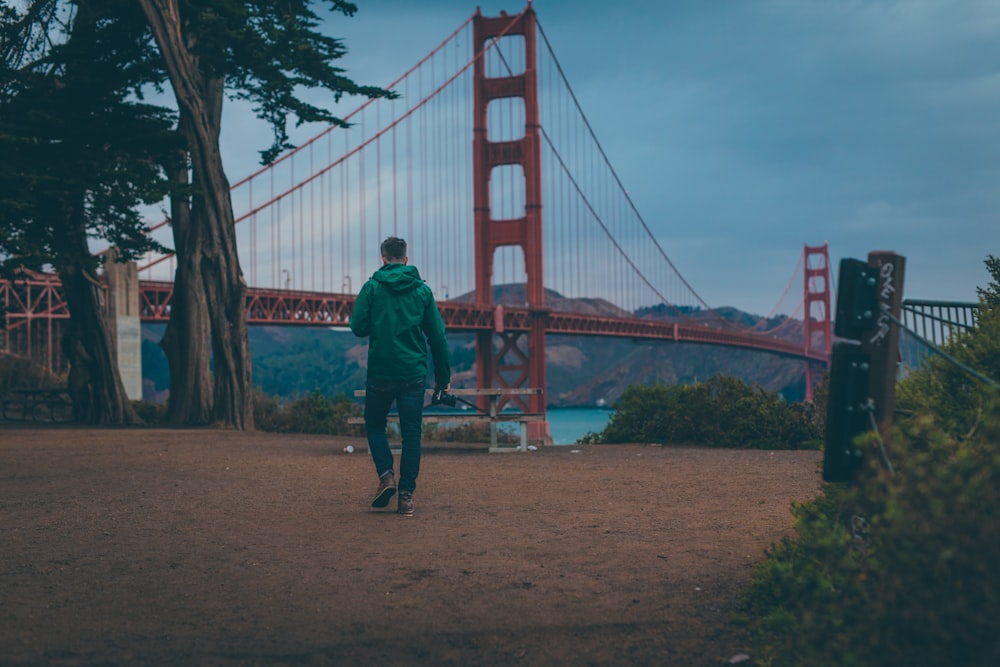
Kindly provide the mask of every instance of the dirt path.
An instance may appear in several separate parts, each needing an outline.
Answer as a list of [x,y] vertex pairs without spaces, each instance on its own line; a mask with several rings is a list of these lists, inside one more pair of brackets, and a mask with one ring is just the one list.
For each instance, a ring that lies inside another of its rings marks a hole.
[[[413,518],[368,508],[375,482],[369,457],[358,440],[217,431],[22,428],[0,423],[0,664],[124,665],[718,665],[747,650],[728,616],[756,561],[791,525],[790,502],[812,498],[819,489],[819,453],[681,449],[638,445],[561,447],[525,453],[491,454],[430,448],[425,452]],[[342,452],[348,442],[362,449],[352,454]]]

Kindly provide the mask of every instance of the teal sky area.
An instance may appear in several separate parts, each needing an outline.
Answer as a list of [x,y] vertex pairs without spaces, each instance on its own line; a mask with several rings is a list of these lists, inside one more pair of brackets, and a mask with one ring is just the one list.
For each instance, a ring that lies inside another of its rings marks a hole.
[[[596,134],[640,212],[675,265],[708,304],[768,314],[789,282],[803,245],[828,243],[834,270],[840,257],[865,257],[870,250],[891,250],[907,257],[905,297],[975,302],[976,290],[990,279],[983,264],[988,254],[1000,255],[1000,4],[992,0],[681,0],[621,0],[614,2],[538,0],[532,6]],[[357,81],[385,86],[424,55],[474,12],[477,4],[450,0],[359,0],[357,16],[329,20],[327,32],[345,40],[351,53],[339,63]],[[232,181],[251,171],[268,134],[260,123],[261,147],[248,143],[242,129],[225,133],[223,150]],[[519,12],[525,5],[491,1],[478,3],[485,16]],[[234,128],[254,128],[252,115],[231,103],[226,114],[243,116]],[[292,140],[304,141],[321,127],[297,128]]]

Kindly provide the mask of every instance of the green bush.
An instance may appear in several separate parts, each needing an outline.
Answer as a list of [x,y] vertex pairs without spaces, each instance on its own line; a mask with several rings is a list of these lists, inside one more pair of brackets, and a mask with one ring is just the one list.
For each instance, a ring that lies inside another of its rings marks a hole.
[[813,408],[806,404],[786,402],[778,395],[732,377],[716,376],[707,381],[690,385],[676,385],[630,386],[614,405],[615,412],[608,425],[596,438],[600,443],[651,442],[733,448],[790,449],[818,449],[821,443],[822,424]]
[[[934,355],[924,366],[913,372],[909,378],[899,384],[897,395],[897,409],[912,413],[933,413],[939,417],[941,427],[954,437],[966,437],[979,426],[993,391],[987,384],[975,378],[943,357]],[[995,380],[1000,379],[1000,306],[989,306],[984,302],[979,314],[976,327],[968,332],[960,332],[953,335],[944,349],[958,361]]]
[[977,434],[962,441],[947,434],[926,414],[899,425],[886,450],[895,472],[883,468],[873,450],[855,485],[829,486],[818,500],[794,507],[797,537],[782,540],[759,566],[744,599],[743,618],[750,626],[758,664],[807,666],[846,665],[868,666],[897,665],[952,666],[995,665],[1000,654],[1000,572],[995,565],[1000,557],[1000,429],[1000,400],[986,410]]
[[325,396],[317,390],[287,405],[281,405],[276,397],[268,397],[259,391],[254,394],[254,417],[257,428],[263,431],[286,433],[302,433],[358,436],[363,435],[363,427],[347,424],[348,417],[361,416],[361,407],[342,392],[331,398]]
[[[876,434],[864,435],[865,463],[853,485],[827,485],[815,501],[794,507],[796,536],[782,540],[769,551],[767,560],[758,567],[744,598],[740,618],[750,629],[757,664],[773,666],[852,665],[984,666],[997,664],[1000,654],[1000,572],[995,565],[1000,557],[1000,398],[997,390],[941,357],[934,357],[927,366],[899,384],[897,405],[908,416],[897,421],[885,450],[893,471],[882,463]],[[983,303],[976,328],[967,333],[952,337],[944,351],[983,375],[996,378],[1000,372],[1000,265],[993,256],[986,262],[995,282],[980,292]]]

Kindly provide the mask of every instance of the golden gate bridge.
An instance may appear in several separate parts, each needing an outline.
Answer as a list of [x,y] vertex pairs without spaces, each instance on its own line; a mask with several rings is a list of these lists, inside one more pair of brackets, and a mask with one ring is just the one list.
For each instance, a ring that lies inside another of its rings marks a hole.
[[[330,127],[231,186],[241,264],[248,283],[247,320],[252,324],[346,327],[360,285],[378,266],[378,244],[386,235],[399,235],[410,241],[410,258],[435,292],[449,331],[475,332],[478,385],[545,388],[545,335],[574,334],[668,340],[745,348],[802,359],[807,369],[807,396],[811,395],[815,370],[828,364],[831,346],[830,271],[826,245],[804,247],[793,275],[802,275],[801,301],[776,328],[766,329],[768,318],[744,327],[712,310],[681,274],[637,208],[597,138],[530,4],[521,14],[484,17],[478,11],[389,86],[397,98],[369,100],[344,117],[350,128]],[[0,285],[6,315],[0,349],[37,358],[58,371],[60,322],[69,316],[55,276],[31,272],[21,280]],[[174,258],[170,254],[146,256],[138,268],[140,320],[150,322],[169,320]],[[169,220],[150,228],[166,247],[171,247]],[[536,413],[546,410],[543,394],[518,406]],[[785,332],[793,323],[802,330],[794,337]],[[778,304],[794,291],[790,282]]]

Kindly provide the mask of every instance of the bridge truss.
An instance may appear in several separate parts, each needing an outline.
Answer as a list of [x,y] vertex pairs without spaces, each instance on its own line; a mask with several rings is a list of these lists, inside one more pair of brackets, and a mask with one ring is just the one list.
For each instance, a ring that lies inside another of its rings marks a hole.
[[[776,354],[804,361],[808,367],[825,367],[830,359],[823,344],[825,323],[818,316],[806,330],[819,331],[808,350],[802,343],[768,334],[726,330],[678,321],[614,317],[548,310],[544,334],[569,334],[719,345]],[[15,281],[0,281],[0,352],[31,358],[58,374],[68,370],[59,343],[69,312],[57,275],[26,271]],[[247,322],[253,325],[306,326],[329,328],[347,328],[356,296],[349,293],[334,294],[251,288],[247,298]],[[901,337],[901,358],[911,366],[928,353],[921,339],[940,345],[957,332],[965,331],[976,325],[979,303],[904,299],[902,312],[904,325],[916,334]],[[449,331],[485,334],[529,334],[538,312],[533,309],[450,300],[437,302]],[[174,283],[165,281],[141,281],[139,312],[143,323],[168,322]]]

